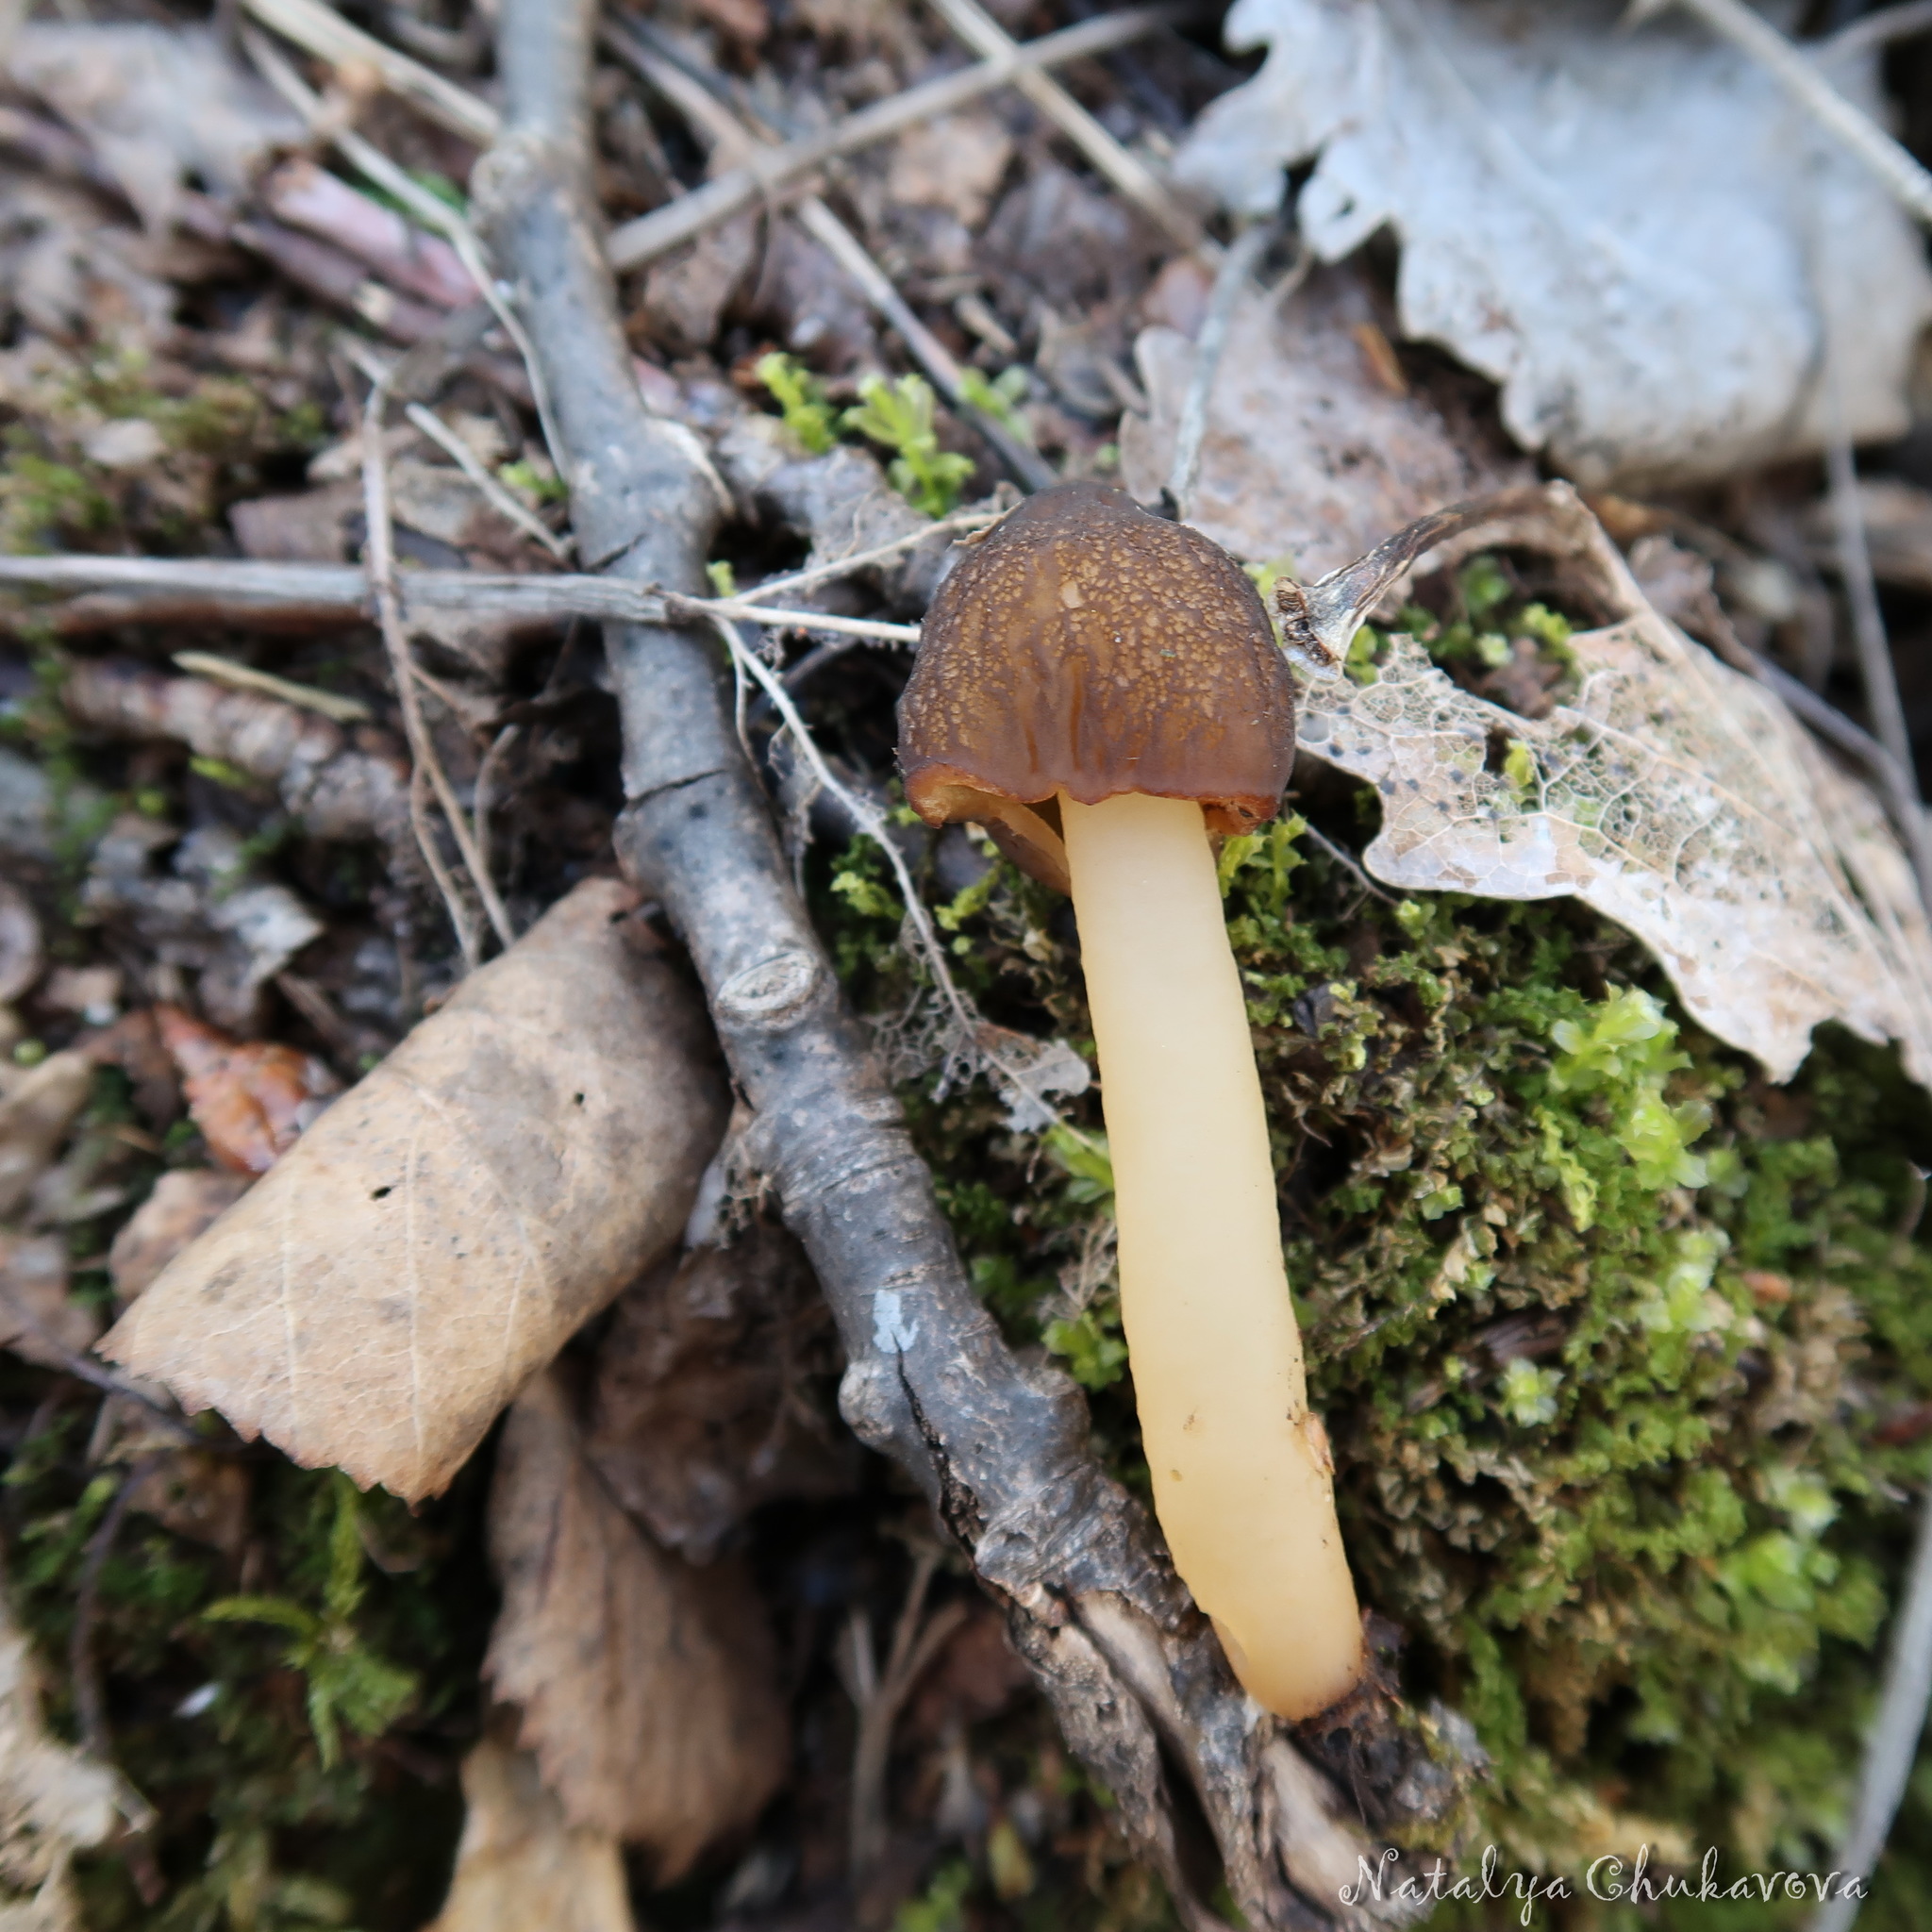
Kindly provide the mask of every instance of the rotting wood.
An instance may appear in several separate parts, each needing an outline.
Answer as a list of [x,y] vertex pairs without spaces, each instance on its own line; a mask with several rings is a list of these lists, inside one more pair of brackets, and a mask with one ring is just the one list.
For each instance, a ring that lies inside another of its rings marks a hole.
[[[849,1010],[795,890],[770,812],[734,736],[718,660],[702,635],[633,623],[610,626],[607,640],[625,727],[620,855],[686,939],[739,1085],[755,1113],[746,1152],[774,1181],[787,1221],[807,1245],[849,1356],[841,1409],[858,1435],[913,1474],[1009,1614],[1013,1634],[1073,1745],[1117,1797],[1124,1827],[1163,1872],[1191,1926],[1218,1924],[1184,1873],[1163,1742],[1194,1788],[1232,1893],[1251,1924],[1281,1927],[1311,1921],[1285,1881],[1271,1835],[1288,1830],[1263,1756],[1282,1734],[1241,1694],[1207,1626],[1178,1587],[1144,1513],[1087,1450],[1084,1405],[1063,1374],[1015,1359],[971,1287],[890,1087]],[[590,200],[587,87],[596,14],[587,1],[508,0],[499,22],[498,68],[507,80],[506,135],[477,166],[472,192],[496,258],[508,273],[548,378],[570,475],[580,555],[617,575],[697,590],[719,507],[689,432],[648,412],[637,391]]]

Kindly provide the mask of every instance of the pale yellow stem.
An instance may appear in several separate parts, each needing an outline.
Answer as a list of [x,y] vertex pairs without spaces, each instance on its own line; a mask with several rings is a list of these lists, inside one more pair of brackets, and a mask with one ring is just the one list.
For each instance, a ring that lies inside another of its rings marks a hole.
[[1087,808],[1062,796],[1061,810],[1114,1173],[1123,1315],[1158,1514],[1180,1575],[1216,1624],[1236,1672],[1255,1699],[1282,1717],[1302,1718],[1325,1708],[1353,1687],[1363,1664],[1358,1613],[1336,1519],[1325,1432],[1307,1407],[1301,1345],[1286,1278],[1266,1120],[1241,987],[1229,946],[1202,809],[1193,802],[1127,795]]

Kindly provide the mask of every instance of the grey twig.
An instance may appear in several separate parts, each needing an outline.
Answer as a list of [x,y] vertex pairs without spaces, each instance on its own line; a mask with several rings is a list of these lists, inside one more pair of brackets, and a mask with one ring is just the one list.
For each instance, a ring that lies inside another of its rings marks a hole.
[[[1874,1729],[1868,1739],[1857,1800],[1849,1830],[1837,1854],[1836,1864],[1847,1879],[1868,1880],[1883,1850],[1912,1769],[1932,1692],[1932,1491],[1922,1509],[1914,1557],[1889,1653]],[[1823,1905],[1812,1922],[1813,1932],[1849,1932],[1858,1914],[1859,1900],[1840,1891]]]
[[[1184,521],[1192,511],[1211,393],[1224,350],[1235,307],[1254,270],[1279,230],[1273,222],[1260,222],[1244,230],[1227,250],[1219,264],[1207,312],[1197,341],[1193,366],[1182,408],[1165,494],[1174,517]],[[1306,250],[1291,275],[1299,280],[1309,258]]]
[[[1192,1927],[1215,1923],[1182,1870],[1162,1743],[1193,1787],[1233,1893],[1252,1925],[1280,1927],[1301,1920],[1270,1835],[1275,1811],[1262,1755],[1278,1733],[1254,1712],[1169,1567],[1145,1513],[1100,1467],[1087,1448],[1085,1405],[1063,1374],[1015,1359],[971,1287],[896,1102],[802,906],[771,812],[733,733],[725,666],[707,633],[630,620],[606,627],[625,735],[620,855],[683,935],[753,1122],[745,1141],[811,1257],[848,1354],[841,1410],[857,1434],[913,1474],[996,1598],[1072,1744],[1117,1797],[1122,1825],[1162,1870]],[[646,411],[634,380],[591,204],[587,91],[596,11],[591,0],[503,0],[497,66],[506,82],[505,133],[472,179],[495,258],[512,274],[578,483],[571,504],[582,558],[618,576],[697,594],[719,506],[687,431]]]
[[[1074,142],[1093,167],[1184,250],[1200,246],[1203,239],[1200,222],[1154,171],[1131,154],[1050,75],[1035,69],[1024,69],[1014,76],[1014,85]],[[1003,27],[974,0],[930,0],[956,34],[984,58],[1010,58],[1017,48]]]
[[671,203],[615,228],[606,242],[611,267],[621,273],[630,273],[758,203],[778,199],[824,164],[914,126],[934,121],[1014,80],[1023,71],[1039,70],[1123,47],[1181,16],[1181,8],[1142,7],[1099,16],[1013,47],[1010,52],[908,89],[866,108],[823,131],[761,151]]

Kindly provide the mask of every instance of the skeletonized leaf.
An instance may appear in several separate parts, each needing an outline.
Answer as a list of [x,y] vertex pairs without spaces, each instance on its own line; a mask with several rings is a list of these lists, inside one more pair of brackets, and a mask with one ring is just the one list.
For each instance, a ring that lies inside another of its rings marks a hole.
[[[1846,428],[1860,441],[1897,435],[1907,423],[1906,381],[1932,293],[1915,227],[1861,164],[1805,119],[1775,79],[1740,50],[1673,10],[1630,31],[1621,0],[1535,7],[1517,0],[1241,0],[1225,23],[1230,45],[1270,47],[1262,72],[1202,113],[1176,163],[1182,175],[1255,213],[1277,207],[1284,166],[1317,162],[1296,203],[1298,227],[1323,259],[1341,260],[1386,227],[1402,245],[1398,296],[1405,334],[1440,342],[1501,386],[1504,419],[1518,441],[1591,483],[1636,475],[1710,476],[1821,446],[1836,403],[1819,372],[1829,337]],[[1880,106],[1875,56],[1832,61],[1830,82],[1867,108]]]
[[569,1825],[555,1796],[544,1789],[533,1757],[488,1736],[464,1759],[461,1775],[467,1811],[449,1892],[442,1910],[425,1932],[634,1932],[622,1857],[617,1840],[608,1833]]
[[1869,1041],[1896,1040],[1912,1077],[1932,1086],[1932,939],[1907,861],[1870,793],[1834,766],[1772,694],[1688,639],[1653,610],[1602,529],[1567,485],[1497,498],[1497,522],[1458,541],[1458,550],[1509,542],[1562,558],[1574,588],[1614,621],[1571,639],[1581,684],[1574,700],[1536,721],[1486,702],[1456,685],[1407,637],[1392,638],[1371,686],[1339,679],[1306,689],[1297,736],[1304,750],[1376,785],[1384,821],[1363,861],[1375,876],[1394,886],[1525,900],[1574,894],[1633,933],[1657,956],[1697,1022],[1785,1080],[1799,1067],[1817,1024],[1837,1020]]
[[491,1505],[491,1545],[504,1597],[484,1669],[498,1696],[523,1709],[521,1743],[534,1753],[569,1822],[649,1849],[660,1883],[675,1880],[709,1844],[749,1826],[784,1777],[789,1758],[787,1718],[776,1691],[769,1637],[747,1574],[730,1562],[697,1568],[658,1548],[620,1508],[583,1453],[561,1380],[554,1368],[534,1381],[514,1405],[501,1440]]
[[256,1187],[163,1270],[102,1344],[108,1356],[141,1378],[165,1384],[191,1411],[215,1407],[245,1436],[265,1435],[303,1466],[334,1464],[412,1500],[442,1490],[516,1391],[579,1325],[677,1240],[725,1117],[724,1087],[702,1007],[631,912],[636,895],[613,880],[584,882],[504,956],[472,976],[384,1062],[317,1121]]

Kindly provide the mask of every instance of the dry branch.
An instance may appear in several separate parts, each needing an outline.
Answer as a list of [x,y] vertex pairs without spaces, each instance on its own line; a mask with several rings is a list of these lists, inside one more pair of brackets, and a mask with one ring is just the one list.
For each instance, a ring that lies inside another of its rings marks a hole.
[[1127,45],[1177,17],[1178,8],[1144,7],[1104,15],[1010,48],[966,69],[914,87],[868,107],[824,131],[760,152],[680,198],[615,228],[606,242],[612,269],[628,274],[759,202],[777,199],[826,163],[917,125],[934,121],[1016,79],[1020,75]]
[[[685,936],[739,1085],[755,1113],[746,1152],[774,1179],[786,1219],[809,1251],[849,1357],[841,1410],[859,1436],[913,1473],[1010,1617],[1012,1631],[1070,1740],[1117,1797],[1124,1827],[1158,1862],[1191,1924],[1214,1923],[1182,1871],[1163,1743],[1194,1789],[1235,1897],[1253,1925],[1306,1924],[1275,1857],[1279,1784],[1264,1764],[1277,1733],[1236,1687],[1209,1630],[1179,1588],[1144,1514],[1088,1452],[1083,1404],[1064,1375],[1014,1358],[969,1283],[891,1090],[843,999],[798,896],[764,798],[736,740],[719,659],[703,634],[622,622],[606,633],[625,728],[622,857]],[[591,196],[586,96],[595,17],[589,0],[506,0],[497,67],[507,79],[506,135],[479,164],[472,188],[496,258],[511,275],[554,399],[582,558],[623,577],[697,591],[719,505],[690,436],[644,408],[618,324]]]

